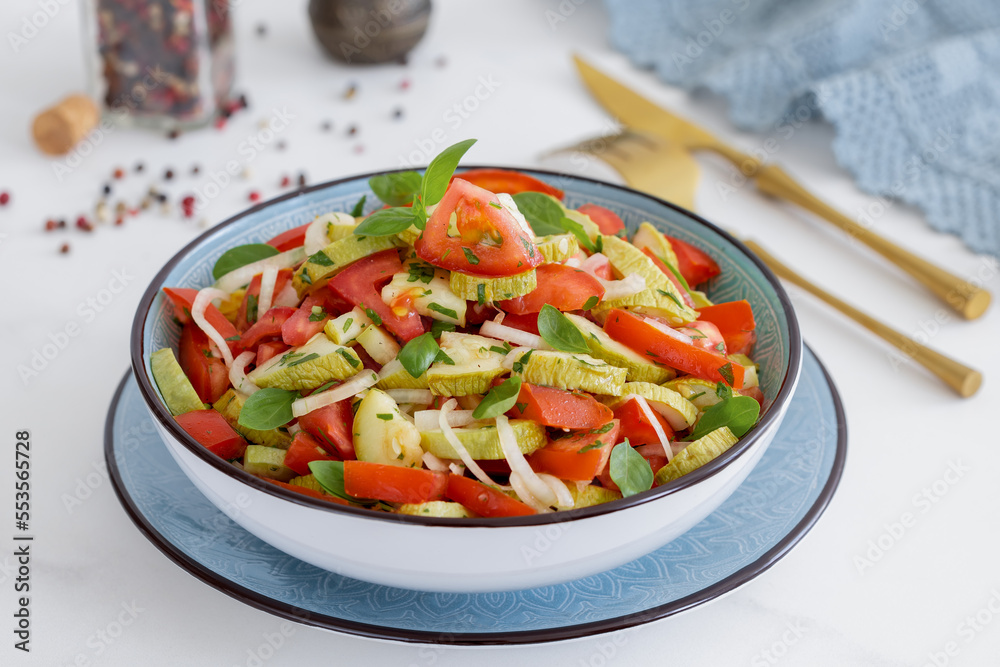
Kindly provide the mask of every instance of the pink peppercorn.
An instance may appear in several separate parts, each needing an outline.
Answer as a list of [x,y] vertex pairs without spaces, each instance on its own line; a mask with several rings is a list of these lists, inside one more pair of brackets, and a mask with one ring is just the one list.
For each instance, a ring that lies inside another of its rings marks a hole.
[[5,206],[9,203],[10,199],[10,194],[5,191],[0,193],[0,205]]
[[261,196],[259,192],[255,191],[251,191],[248,196],[250,202],[256,202],[260,200]]

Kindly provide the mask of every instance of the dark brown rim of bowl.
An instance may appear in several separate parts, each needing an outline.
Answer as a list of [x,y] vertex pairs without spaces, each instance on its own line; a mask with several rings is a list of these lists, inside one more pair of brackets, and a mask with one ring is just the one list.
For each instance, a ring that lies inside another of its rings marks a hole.
[[[207,464],[260,491],[310,508],[362,518],[441,527],[497,527],[540,526],[595,517],[657,500],[693,485],[716,474],[728,464],[748,451],[775,421],[790,398],[802,364],[802,340],[797,320],[789,298],[775,275],[735,237],[697,215],[662,199],[625,187],[585,177],[538,169],[520,169],[525,172],[565,181],[582,181],[613,191],[624,191],[647,199],[678,212],[705,226],[731,243],[745,255],[769,281],[786,315],[790,338],[789,364],[776,397],[759,422],[732,447],[712,461],[673,481],[645,492],[607,503],[579,509],[517,517],[454,519],[395,514],[330,503],[288,490],[267,482],[231,465],[202,446],[178,426],[173,417],[162,403],[144,366],[143,325],[166,277],[183,256],[221,228],[235,223],[250,214],[291,198],[351,181],[366,180],[377,175],[400,172],[406,169],[394,169],[347,177],[315,185],[266,201],[233,216],[197,237],[171,258],[152,280],[141,300],[133,322],[130,345],[132,369],[144,400],[154,416],[174,438]],[[499,167],[469,166],[461,170]]]

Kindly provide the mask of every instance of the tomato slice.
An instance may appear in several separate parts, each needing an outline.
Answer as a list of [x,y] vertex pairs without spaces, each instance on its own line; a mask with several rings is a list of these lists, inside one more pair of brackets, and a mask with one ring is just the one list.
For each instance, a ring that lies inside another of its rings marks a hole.
[[310,475],[311,471],[308,465],[309,462],[319,460],[340,460],[339,457],[331,456],[311,435],[301,430],[295,436],[285,454],[284,465],[300,475]]
[[[420,258],[436,266],[450,270],[487,277],[509,276],[525,272],[542,263],[543,257],[533,243],[533,235],[522,227],[512,214],[500,205],[495,194],[460,178],[455,178],[430,217],[424,231],[414,244],[415,251]],[[456,217],[456,224],[459,236],[453,237],[448,235],[453,213]]]
[[276,307],[269,310],[241,335],[240,342],[244,349],[252,349],[263,339],[269,337],[280,337],[282,333],[281,326],[296,313],[297,309],[290,307]]
[[[332,308],[328,298],[329,294],[326,290],[319,290],[306,297],[299,308],[281,324],[281,335],[283,342],[294,348],[305,344],[314,336],[322,331],[327,321],[331,320]],[[322,308],[321,312],[316,313],[312,312],[314,307]]]
[[654,474],[668,462],[662,446],[649,444],[635,447],[636,452],[640,454],[649,464],[651,469]]
[[274,479],[260,477],[268,482],[297,493],[337,504],[346,505],[351,505],[346,500],[308,488],[279,481]]
[[605,295],[605,288],[595,277],[581,270],[561,264],[543,264],[536,269],[537,288],[524,296],[498,302],[499,307],[508,313],[521,314],[540,312],[544,304],[549,304],[561,311],[570,311],[584,309],[588,302],[592,300],[591,308]]
[[307,229],[311,223],[307,223],[301,226],[291,229],[284,232],[267,241],[266,244],[273,246],[280,252],[284,252],[303,245]]
[[262,365],[271,358],[280,354],[291,348],[282,341],[272,341],[258,344],[256,361],[254,363],[258,366]]
[[[533,469],[538,472],[549,473],[561,479],[576,481],[591,481],[606,467],[612,449],[618,438],[620,428],[619,421],[615,418],[610,429],[604,433],[596,433],[592,431],[584,431],[554,440],[550,439],[548,444],[527,457]],[[595,445],[596,442],[597,446],[583,452],[579,450]]]
[[502,324],[507,326],[534,334],[539,336],[538,323],[538,312],[533,313],[517,314],[507,313],[504,318]]
[[694,246],[673,237],[667,236],[678,260],[678,269],[690,286],[694,287],[721,273],[720,267],[710,256]]
[[604,207],[591,203],[587,203],[577,209],[581,213],[587,215],[598,227],[601,233],[607,235],[615,235],[625,238],[626,230],[625,224],[619,216],[612,211]]
[[201,400],[206,403],[213,403],[228,389],[229,383],[228,368],[223,360],[212,355],[212,346],[206,334],[192,321],[183,327],[179,343],[179,364]]
[[745,300],[734,301],[721,303],[699,309],[699,319],[711,322],[716,326],[723,337],[730,354],[747,354],[756,340],[754,317],[749,302]]
[[642,252],[653,261],[653,262],[667,277],[674,285],[682,296],[684,303],[688,306],[693,308],[695,304],[687,288],[681,282],[670,268],[648,248],[643,248]]
[[545,193],[558,199],[564,198],[564,192],[534,177],[519,171],[482,168],[484,169],[470,169],[452,178],[452,183],[457,177],[493,193],[506,193],[512,195],[528,191]]
[[574,430],[599,428],[612,420],[613,416],[612,410],[599,402],[590,394],[573,392],[556,388],[522,383],[517,402],[510,412],[512,418],[530,419],[548,427],[565,428]]
[[[253,277],[248,285],[241,304],[238,310],[235,323],[236,328],[241,332],[246,331],[258,318],[260,314],[257,307],[260,293],[262,274],[258,274]],[[293,272],[289,269],[280,269],[277,275],[273,294],[274,298],[283,290],[292,278]]]
[[[621,427],[621,440],[628,438],[631,445],[635,446],[649,444],[659,445],[659,440],[653,426],[634,398],[630,398],[614,410],[614,417],[620,421]],[[668,440],[674,436],[674,431],[661,415],[653,411],[654,416],[663,430]]]
[[344,487],[347,494],[354,497],[375,499],[398,503],[420,503],[443,499],[448,485],[448,474],[443,472],[352,460],[344,462]]
[[211,409],[186,412],[176,416],[175,420],[182,429],[210,451],[226,460],[232,460],[243,456],[247,443],[229,424],[221,414]]
[[498,517],[531,515],[537,513],[531,507],[493,488],[487,486],[476,480],[453,474],[449,474],[447,480],[447,489],[446,494],[448,498],[463,505],[468,509],[483,517]]
[[[162,288],[173,308],[173,316],[183,325],[191,321],[190,311],[199,290],[189,288]],[[237,339],[239,334],[234,326],[221,312],[217,307],[210,303],[205,310],[205,317],[208,323],[213,327],[226,339],[234,338],[229,343],[230,348],[234,355],[238,354],[241,350],[241,346]]]
[[331,454],[341,459],[348,460],[356,458],[353,442],[353,415],[350,398],[345,400],[319,408],[308,413],[299,418],[298,423],[301,428],[316,439],[318,444],[324,448]]
[[417,311],[411,311],[401,316],[393,312],[392,308],[383,302],[380,293],[383,286],[391,280],[394,274],[402,272],[403,268],[397,250],[389,249],[366,257],[354,263],[333,277],[328,284],[330,290],[353,305],[363,309],[373,311],[388,330],[404,341],[408,341],[420,335],[426,331],[423,321]]
[[688,336],[692,339],[692,344],[703,349],[720,353],[724,355],[727,354],[727,347],[724,339],[718,328],[715,324],[706,320],[696,320],[682,327],[676,329]]
[[652,357],[653,362],[658,362],[703,379],[730,384],[735,389],[742,388],[745,371],[741,365],[732,363],[720,354],[700,348],[672,337],[631,313],[617,309],[611,309],[603,328],[612,338],[629,347],[641,355]]

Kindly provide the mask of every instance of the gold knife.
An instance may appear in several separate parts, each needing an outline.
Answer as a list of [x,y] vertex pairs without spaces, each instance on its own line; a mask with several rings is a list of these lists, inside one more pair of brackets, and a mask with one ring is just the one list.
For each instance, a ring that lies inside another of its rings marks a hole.
[[990,293],[908,251],[856,222],[812,194],[777,165],[765,163],[724,143],[702,128],[669,112],[574,56],[575,63],[583,80],[597,101],[626,126],[675,142],[690,150],[709,150],[724,157],[754,179],[758,189],[767,195],[794,203],[831,222],[853,237],[864,243],[912,276],[967,319],[975,319],[984,313],[991,300]]

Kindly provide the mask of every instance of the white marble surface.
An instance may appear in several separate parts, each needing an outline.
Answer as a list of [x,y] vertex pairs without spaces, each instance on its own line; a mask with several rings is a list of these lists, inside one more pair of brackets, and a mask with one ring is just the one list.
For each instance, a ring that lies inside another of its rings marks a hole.
[[[887,346],[807,295],[791,290],[806,339],[829,368],[843,394],[851,435],[847,467],[838,494],[815,528],[789,555],[762,576],[723,599],[618,636],[597,636],[561,644],[503,649],[449,649],[382,643],[289,624],[228,597],[195,579],[161,555],[130,522],[101,472],[104,418],[113,390],[127,368],[130,319],[146,285],[162,264],[200,230],[175,216],[148,215],[116,228],[46,234],[40,229],[47,216],[73,217],[91,206],[113,167],[145,162],[146,176],[126,178],[120,189],[139,191],[168,166],[183,175],[168,190],[180,195],[208,183],[208,173],[241,156],[238,145],[276,108],[292,114],[283,153],[270,146],[249,164],[254,177],[228,187],[202,214],[212,224],[244,208],[251,187],[273,197],[281,174],[305,170],[313,182],[396,165],[439,128],[448,142],[479,137],[469,162],[537,166],[539,151],[606,130],[610,121],[577,81],[568,55],[574,50],[747,150],[762,145],[767,136],[737,133],[727,122],[721,102],[662,87],[650,74],[635,71],[606,44],[606,17],[599,1],[436,2],[431,30],[407,66],[352,69],[323,61],[308,29],[303,1],[276,14],[279,2],[244,0],[236,10],[240,85],[253,105],[221,132],[210,129],[169,142],[159,136],[122,130],[111,134],[60,183],[51,162],[33,149],[27,131],[33,114],[84,82],[77,3],[48,2],[59,10],[18,53],[7,37],[46,2],[9,0],[0,7],[0,156],[0,190],[10,190],[13,202],[0,210],[0,326],[5,354],[0,381],[0,518],[0,663],[7,665],[247,665],[269,634],[286,630],[285,642],[264,665],[649,665],[660,664],[991,665],[1000,651],[1000,620],[994,620],[1000,582],[996,556],[998,438],[993,426],[1000,393],[1000,307],[977,322],[962,322],[891,266],[799,211],[770,203],[745,186],[722,198],[718,185],[732,176],[729,167],[705,158],[697,209],[714,222],[755,236],[809,277],[905,332],[926,335],[933,346],[985,371],[986,383],[977,398],[962,401],[916,366],[894,364]],[[17,429],[32,432],[32,653],[13,650],[13,442]],[[812,189],[854,217],[876,200],[859,192],[832,159],[830,127],[812,122],[780,142],[776,158]],[[970,277],[982,274],[993,293],[1000,292],[996,264],[927,229],[917,212],[896,204],[874,220],[877,231]],[[23,382],[15,369],[71,324],[79,330],[38,375]],[[463,119],[450,110],[478,89],[484,99]],[[130,614],[122,606],[140,608],[118,637],[100,635]],[[869,566],[858,565],[875,542],[890,547]],[[79,493],[89,478],[94,487],[83,501],[67,508],[66,498]],[[346,102],[341,94],[350,81],[359,82],[358,96]],[[104,293],[118,274],[128,278],[118,294]],[[336,125],[326,136],[317,127],[327,117]],[[253,31],[261,20],[270,28],[262,40]],[[203,170],[197,179],[185,175],[195,161]],[[56,252],[64,239],[72,245],[68,257]],[[404,120],[390,119],[396,105],[405,108]],[[356,138],[344,135],[349,124],[359,124]],[[892,530],[909,513],[911,526]]]

